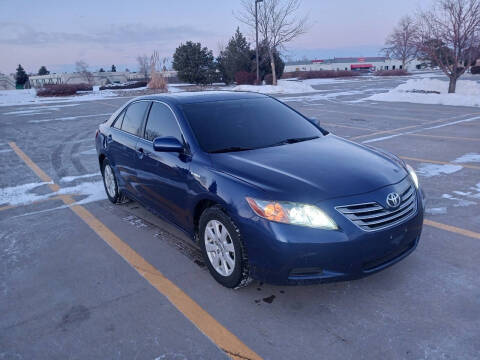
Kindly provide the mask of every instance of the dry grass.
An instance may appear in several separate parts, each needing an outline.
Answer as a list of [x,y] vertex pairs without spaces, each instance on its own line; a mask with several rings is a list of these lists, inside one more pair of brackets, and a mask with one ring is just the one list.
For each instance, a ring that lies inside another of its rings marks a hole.
[[156,90],[162,92],[168,92],[168,84],[167,80],[162,74],[157,72],[153,72],[151,75],[151,79],[147,86],[149,89]]

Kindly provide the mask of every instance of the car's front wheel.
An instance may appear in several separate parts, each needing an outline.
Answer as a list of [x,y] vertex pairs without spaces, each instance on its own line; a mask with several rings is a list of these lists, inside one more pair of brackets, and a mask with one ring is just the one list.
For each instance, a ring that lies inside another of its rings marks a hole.
[[211,275],[222,285],[229,288],[237,288],[245,286],[249,283],[249,276],[247,256],[241,239],[240,232],[234,223],[230,218],[220,207],[215,206],[205,210],[201,216],[199,223],[199,241],[201,249]]

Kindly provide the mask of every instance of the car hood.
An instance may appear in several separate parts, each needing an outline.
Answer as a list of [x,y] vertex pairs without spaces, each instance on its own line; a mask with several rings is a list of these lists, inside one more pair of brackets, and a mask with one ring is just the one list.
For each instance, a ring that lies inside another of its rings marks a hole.
[[400,181],[408,174],[399,161],[383,152],[357,144],[330,134],[318,139],[298,143],[247,151],[217,154],[211,154],[212,164],[216,170],[237,178],[249,183],[268,192],[267,199],[298,201],[312,201],[312,197],[317,201],[365,193]]

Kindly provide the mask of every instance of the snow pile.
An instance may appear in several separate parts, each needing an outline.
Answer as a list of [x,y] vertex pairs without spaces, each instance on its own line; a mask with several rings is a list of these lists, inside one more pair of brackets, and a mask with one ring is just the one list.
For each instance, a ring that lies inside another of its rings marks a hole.
[[11,105],[27,103],[32,102],[36,95],[36,91],[33,89],[27,89],[25,90],[0,90],[0,105]]
[[308,84],[302,82],[285,80],[278,80],[278,86],[268,85],[262,85],[258,86],[254,85],[240,85],[236,86],[231,90],[236,91],[245,91],[256,92],[266,94],[287,94],[310,93],[317,91]]
[[456,93],[452,94],[448,93],[449,82],[430,78],[424,78],[422,79],[412,79],[385,93],[375,94],[363,100],[398,102],[405,102],[427,104],[433,104],[457,106],[480,106],[480,85],[478,82],[469,80],[461,80],[457,81]]
[[21,90],[0,90],[0,106],[5,106],[22,105],[42,103],[55,103],[76,102],[98,100],[118,96],[118,94],[110,90],[105,90],[97,92],[82,92],[82,95],[63,97],[37,97],[35,89],[23,89]]

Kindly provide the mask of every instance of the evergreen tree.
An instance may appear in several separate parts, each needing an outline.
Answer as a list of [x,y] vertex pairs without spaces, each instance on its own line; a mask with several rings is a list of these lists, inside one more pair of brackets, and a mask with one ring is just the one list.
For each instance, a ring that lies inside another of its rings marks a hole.
[[178,73],[179,79],[186,82],[198,84],[211,84],[217,79],[216,66],[212,52],[205,47],[202,48],[201,44],[189,41],[185,44],[182,44],[177,48],[173,57],[173,67]]
[[114,65],[112,65],[111,70],[111,72],[116,72],[116,66]]
[[45,66],[41,66],[38,72],[38,75],[46,75],[50,74],[50,73]]
[[17,69],[15,78],[16,80],[16,85],[22,87],[25,85],[29,78],[22,66],[19,64]]
[[232,83],[235,79],[235,75],[237,72],[244,71],[248,72],[252,71],[251,54],[250,46],[245,37],[240,31],[238,27],[235,33],[228,43],[225,49],[221,51],[217,59],[218,67],[222,76],[222,80],[227,84]]
[[105,71],[102,67],[101,69],[100,67],[99,72],[105,72]]

